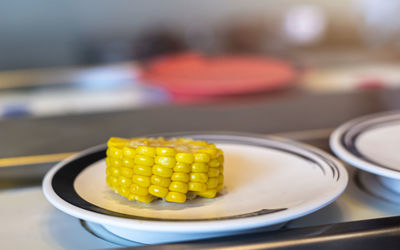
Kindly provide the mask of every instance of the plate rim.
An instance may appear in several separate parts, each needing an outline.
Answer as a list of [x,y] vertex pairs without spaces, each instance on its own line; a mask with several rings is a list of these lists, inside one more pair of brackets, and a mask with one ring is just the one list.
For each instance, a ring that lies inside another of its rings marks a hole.
[[400,111],[396,110],[391,111],[370,114],[358,117],[350,120],[342,124],[333,131],[330,136],[329,143],[331,149],[335,154],[338,157],[347,163],[355,167],[368,172],[374,174],[396,179],[400,179],[400,170],[396,170],[385,166],[376,162],[372,162],[366,158],[363,158],[352,152],[343,142],[345,134],[350,129],[356,126],[360,126],[366,123],[379,119],[394,117],[398,116],[400,122]]
[[86,210],[69,203],[57,195],[52,187],[52,179],[55,173],[68,163],[80,158],[85,155],[103,149],[106,144],[101,144],[82,151],[74,155],[55,165],[45,176],[42,184],[44,195],[51,204],[60,210],[75,217],[101,224],[110,225],[129,229],[152,232],[169,232],[190,233],[238,231],[242,230],[267,226],[276,224],[298,218],[311,213],[329,204],[338,198],[344,191],[348,183],[348,174],[344,166],[333,156],[315,147],[287,139],[277,137],[251,133],[223,132],[208,132],[201,132],[167,133],[156,135],[173,136],[211,136],[225,136],[239,138],[243,137],[257,139],[266,140],[270,142],[292,147],[302,151],[307,150],[315,157],[325,162],[325,158],[329,160],[336,166],[339,175],[336,181],[336,188],[331,191],[329,195],[318,200],[309,201],[299,206],[274,213],[281,215],[270,218],[270,214],[253,216],[254,217],[239,218],[222,220],[192,221],[176,221],[140,220],[128,218],[122,218],[101,214]]

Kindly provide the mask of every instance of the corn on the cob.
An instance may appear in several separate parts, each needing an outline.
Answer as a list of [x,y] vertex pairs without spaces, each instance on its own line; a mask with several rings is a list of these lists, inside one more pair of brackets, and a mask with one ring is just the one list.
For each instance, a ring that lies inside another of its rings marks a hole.
[[106,142],[108,147],[106,161],[107,168],[106,173],[106,182],[111,189],[130,200],[135,200],[141,202],[148,203],[158,198],[162,198],[169,202],[184,203],[188,197],[196,196],[196,195],[207,198],[214,198],[218,192],[222,189],[224,184],[223,167],[224,159],[222,150],[211,144],[204,141],[197,141],[185,138],[179,138],[167,140],[163,138],[138,138],[128,139],[113,137]]

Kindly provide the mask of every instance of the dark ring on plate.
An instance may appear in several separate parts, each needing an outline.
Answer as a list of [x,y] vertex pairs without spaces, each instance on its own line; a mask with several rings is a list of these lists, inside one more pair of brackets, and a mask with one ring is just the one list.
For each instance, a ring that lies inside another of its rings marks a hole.
[[[371,130],[374,129],[388,126],[390,124],[395,123],[399,123],[400,121],[399,117],[388,117],[386,120],[382,121],[381,120],[377,121],[376,119],[381,117],[383,118],[387,115],[384,114],[380,115],[375,115],[372,121],[368,121],[372,118],[370,116],[357,120],[355,124],[351,128],[346,130],[340,137],[340,142],[344,148],[346,148],[350,153],[359,158],[365,161],[383,168],[395,171],[399,170],[377,162],[368,157],[358,150],[356,145],[357,141],[362,134]],[[367,122],[364,124],[362,123]]]
[[[263,209],[248,213],[223,217],[199,219],[164,219],[138,216],[125,214],[102,208],[81,198],[74,188],[74,181],[79,174],[87,167],[96,162],[105,158],[106,156],[106,147],[104,144],[104,148],[72,160],[68,162],[56,171],[53,177],[51,184],[54,191],[59,197],[71,204],[80,208],[97,213],[116,217],[152,221],[202,221],[219,220],[238,219],[263,215],[285,210],[288,208]],[[323,175],[327,175],[325,169],[315,160],[311,158],[293,151],[275,146],[270,145],[269,141],[264,140],[269,137],[263,137],[263,139],[254,136],[249,138],[249,135],[241,137],[240,134],[232,139],[222,134],[218,134],[207,137],[206,135],[197,135],[197,139],[201,139],[211,141],[215,141],[228,143],[237,142],[238,138],[242,139],[240,144],[244,145],[257,146],[269,148],[295,155],[314,164],[320,168]],[[317,152],[312,151],[307,148],[294,143],[292,144],[307,152],[322,158],[332,171],[332,178],[338,181],[339,179],[339,170],[332,160]],[[186,134],[196,140],[196,134]],[[292,146],[291,142],[285,141],[283,142]],[[273,142],[281,142],[275,139]]]

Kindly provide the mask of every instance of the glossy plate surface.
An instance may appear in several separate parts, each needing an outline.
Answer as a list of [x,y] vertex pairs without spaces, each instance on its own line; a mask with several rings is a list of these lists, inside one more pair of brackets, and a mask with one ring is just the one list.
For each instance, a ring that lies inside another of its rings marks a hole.
[[385,112],[361,117],[347,122],[336,129],[332,134],[330,140],[330,145],[335,154],[348,163],[356,167],[368,172],[385,177],[400,180],[400,112]]
[[48,200],[59,209],[75,217],[103,225],[107,229],[124,238],[145,243],[157,243],[202,238],[253,231],[273,226],[310,213],[331,203],[344,191],[348,181],[347,172],[339,162],[327,154],[317,149],[297,143],[255,135],[216,133],[211,134],[200,133],[196,134],[176,134],[172,136],[181,136],[210,141],[223,149],[225,157],[225,187],[222,194],[214,199],[197,198],[184,204],[177,204],[158,201],[145,205],[130,201],[116,194],[107,187],[105,180],[105,145],[100,145],[82,152],[77,155],[58,164],[46,175],[43,184],[43,190]]

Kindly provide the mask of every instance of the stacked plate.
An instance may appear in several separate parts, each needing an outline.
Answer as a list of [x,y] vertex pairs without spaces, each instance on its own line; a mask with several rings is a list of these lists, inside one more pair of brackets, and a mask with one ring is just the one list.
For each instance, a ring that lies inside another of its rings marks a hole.
[[363,185],[370,193],[392,202],[400,203],[400,112],[387,112],[362,117],[352,120],[342,125],[333,132],[330,139],[330,146],[336,155],[351,165],[363,170],[360,174],[360,180]]
[[213,142],[225,152],[225,187],[222,194],[213,199],[204,199],[198,198],[182,204],[175,204],[159,201],[146,205],[127,200],[111,191],[107,186],[105,180],[105,155],[106,145],[100,145],[82,152],[58,164],[46,174],[43,184],[43,189],[46,197],[53,205],[64,212],[93,224],[101,225],[107,231],[125,239],[143,243],[161,243],[197,239],[275,229],[288,221],[311,213],[333,202],[344,190],[348,181],[348,175],[342,164],[333,157],[320,150],[303,144],[257,135],[229,133],[199,133],[195,134],[184,134],[164,135],[168,137],[187,137]]

